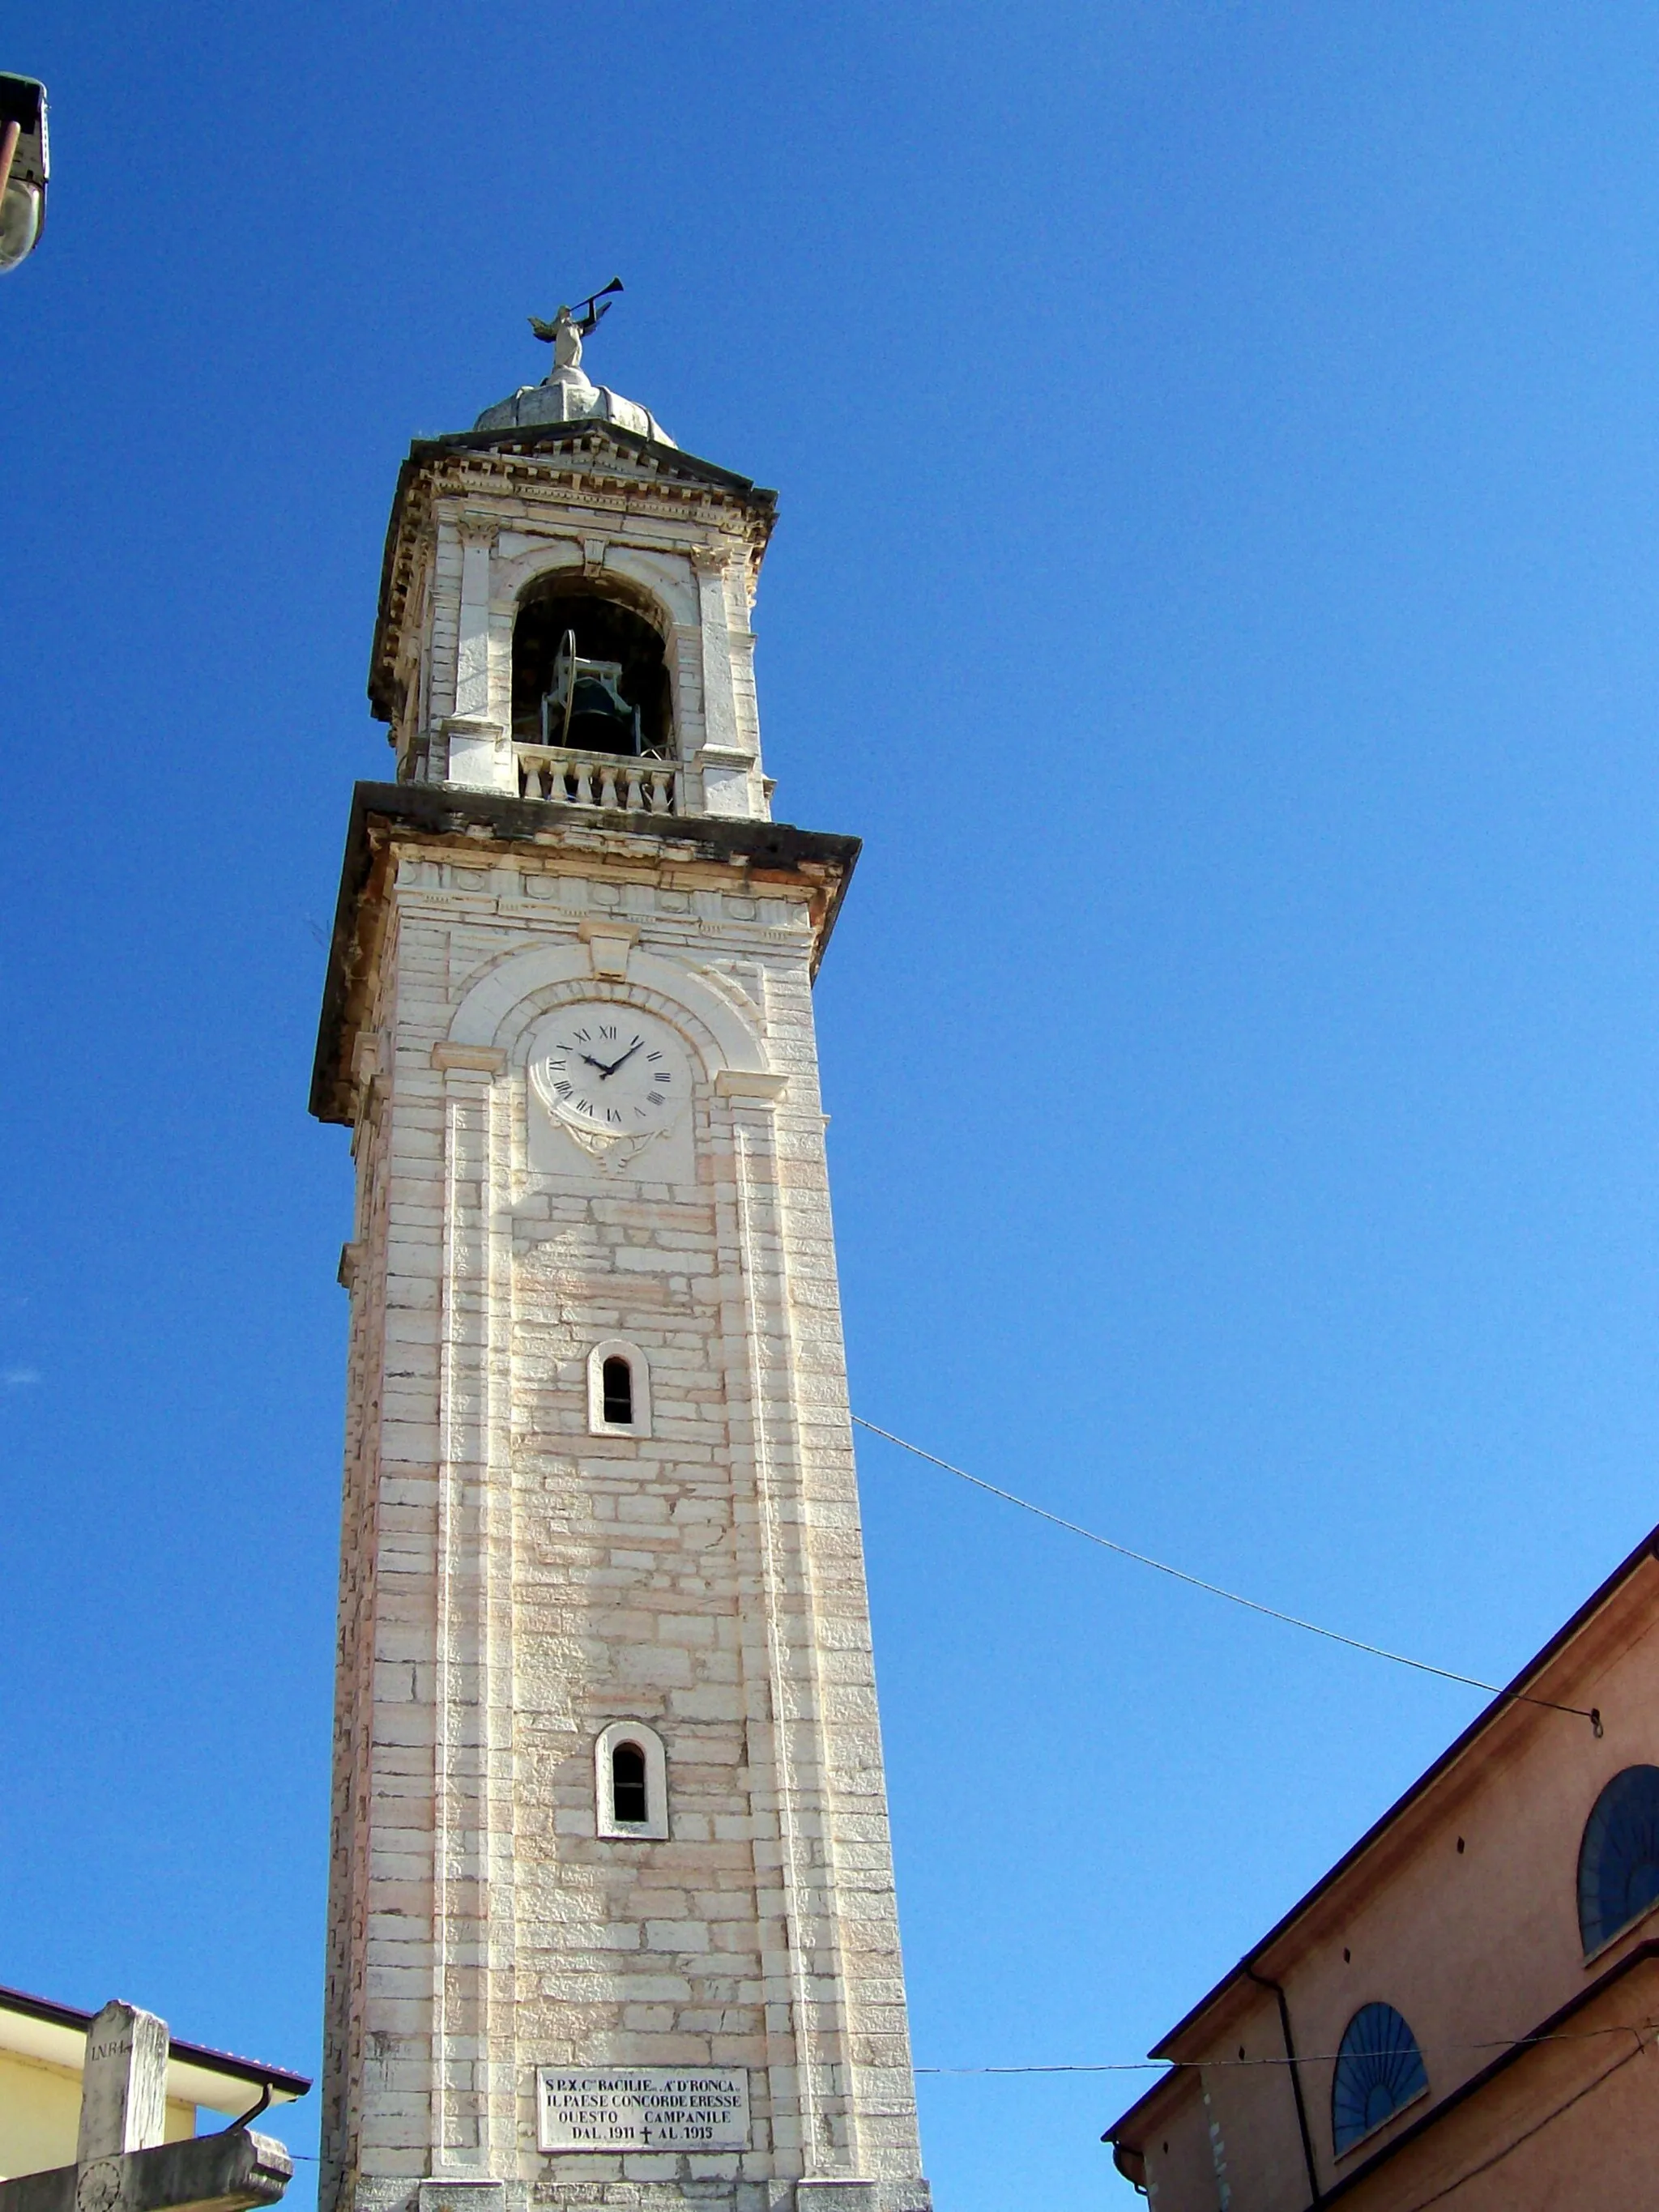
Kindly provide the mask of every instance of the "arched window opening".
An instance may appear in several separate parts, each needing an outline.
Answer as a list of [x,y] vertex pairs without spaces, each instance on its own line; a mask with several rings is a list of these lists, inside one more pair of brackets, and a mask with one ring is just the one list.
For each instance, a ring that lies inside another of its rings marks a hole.
[[667,1768],[665,1748],[655,1730],[641,1720],[613,1721],[598,1735],[594,1744],[596,1835],[601,1838],[633,1842],[664,1840],[669,1837]]
[[1645,1765],[1629,1767],[1614,1776],[1600,1793],[1586,1825],[1581,1844],[1578,1871],[1578,1905],[1581,1936],[1586,1957],[1598,1951],[1659,1901],[1659,1767]]
[[1408,2023],[1390,2004],[1372,2001],[1354,2014],[1341,2039],[1333,2080],[1333,2139],[1339,2157],[1428,2089],[1424,2062]]
[[671,695],[662,636],[643,614],[562,571],[531,588],[517,610],[513,645],[513,730],[515,739],[592,752],[665,757],[672,750]]
[[631,1364],[623,1357],[614,1355],[604,1359],[602,1370],[603,1413],[606,1423],[632,1426],[634,1417],[633,1380]]
[[647,1438],[652,1435],[652,1408],[649,1364],[641,1347],[620,1340],[609,1340],[593,1346],[588,1353],[586,1369],[589,1430],[593,1435]]
[[617,1824],[642,1825],[648,1820],[649,1812],[645,1754],[639,1745],[630,1741],[617,1742],[611,1752],[612,1810]]

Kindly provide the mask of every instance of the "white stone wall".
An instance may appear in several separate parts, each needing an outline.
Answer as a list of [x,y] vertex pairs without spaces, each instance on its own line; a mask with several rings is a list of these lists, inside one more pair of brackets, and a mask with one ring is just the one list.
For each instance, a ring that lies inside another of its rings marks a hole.
[[[498,2203],[894,2212],[927,2203],[920,2173],[810,1001],[810,884],[760,882],[667,843],[586,830],[512,859],[402,834],[360,1069],[359,1223],[348,1257],[353,1315],[343,1567],[323,2206],[436,2206],[422,2179],[504,2184]],[[697,1071],[690,1146],[658,1145],[613,1173],[549,1124],[524,1075],[529,1033],[554,1008],[599,995],[645,1007],[677,1026]],[[540,2154],[534,2145],[536,2066],[699,2063],[748,2069],[753,2145],[744,2156]],[[596,1835],[593,1739],[618,1718],[647,1721],[667,1746],[671,1834],[665,1842]],[[587,1415],[586,1355],[610,1337],[638,1345],[651,1364],[651,1435],[592,1436]],[[584,923],[634,935],[624,975],[598,975]]]

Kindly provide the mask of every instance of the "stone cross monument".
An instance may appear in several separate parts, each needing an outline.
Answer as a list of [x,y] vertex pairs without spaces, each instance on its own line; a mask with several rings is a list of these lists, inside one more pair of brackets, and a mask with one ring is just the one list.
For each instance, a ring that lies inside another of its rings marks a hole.
[[312,1110],[353,1131],[357,1216],[340,1268],[351,1300],[328,1955],[322,2212],[924,2212],[829,1202],[811,987],[857,857],[856,841],[775,823],[761,757],[750,616],[775,495],[677,448],[647,412],[556,359],[549,378],[488,410],[472,431],[416,443],[400,474],[389,528],[369,690],[395,752],[395,775],[356,790],[325,990]]
[[0,2180],[0,2212],[246,2212],[278,2203],[293,2174],[293,2162],[283,2144],[238,2124],[219,2133],[166,2143],[167,2075],[171,2045],[165,2021],[115,2000],[94,2017],[87,2033],[76,2164]]
[[166,2023],[158,2017],[115,2000],[105,2007],[89,2025],[84,2053],[76,2156],[79,2166],[149,2148],[162,2142],[166,2127],[166,2076],[171,2042]]

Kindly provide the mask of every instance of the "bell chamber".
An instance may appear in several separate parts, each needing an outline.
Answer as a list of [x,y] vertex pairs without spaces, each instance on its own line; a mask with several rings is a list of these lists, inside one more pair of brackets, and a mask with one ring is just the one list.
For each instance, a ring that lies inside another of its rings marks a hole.
[[573,580],[557,576],[534,584],[520,603],[515,621],[513,649],[513,734],[515,740],[596,753],[663,757],[672,751],[672,719],[663,640],[650,621],[635,609]]

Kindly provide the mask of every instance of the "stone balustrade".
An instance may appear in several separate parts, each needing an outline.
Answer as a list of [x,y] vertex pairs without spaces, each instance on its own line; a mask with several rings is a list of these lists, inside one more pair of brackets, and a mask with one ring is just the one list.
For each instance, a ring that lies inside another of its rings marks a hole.
[[521,797],[561,805],[603,808],[638,813],[675,814],[683,811],[679,763],[671,761],[587,753],[527,743],[514,744]]

